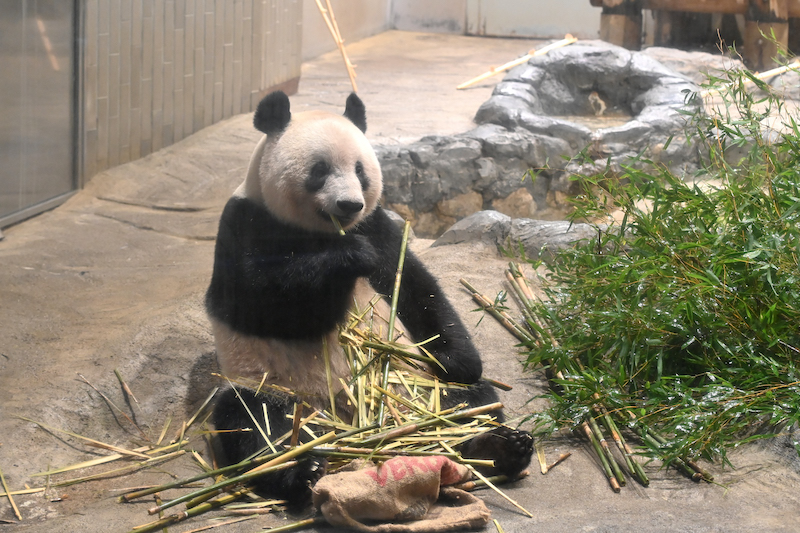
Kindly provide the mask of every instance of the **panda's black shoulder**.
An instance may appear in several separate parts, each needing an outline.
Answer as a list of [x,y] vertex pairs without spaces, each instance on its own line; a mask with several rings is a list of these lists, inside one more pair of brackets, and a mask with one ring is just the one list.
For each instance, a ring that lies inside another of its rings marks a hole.
[[280,221],[267,210],[264,206],[257,202],[245,197],[234,196],[228,200],[223,210],[220,220],[217,242],[233,239],[239,240],[258,235],[269,240],[271,236],[279,236],[288,232],[289,236],[297,230]]
[[223,249],[229,246],[240,246],[252,250],[277,253],[300,246],[306,248],[329,247],[331,238],[329,236],[312,233],[298,226],[282,221],[275,216],[261,203],[245,197],[233,196],[226,204],[221,215],[217,240],[217,247]]

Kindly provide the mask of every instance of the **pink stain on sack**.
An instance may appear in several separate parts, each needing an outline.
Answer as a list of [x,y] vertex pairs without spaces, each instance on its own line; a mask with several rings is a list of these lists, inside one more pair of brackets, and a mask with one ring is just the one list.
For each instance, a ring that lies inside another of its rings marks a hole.
[[459,471],[456,463],[443,456],[431,456],[427,457],[396,457],[387,461],[375,471],[370,470],[365,473],[377,482],[379,486],[384,487],[387,482],[401,480],[407,476],[412,475],[416,472],[422,473],[440,471],[440,485],[450,485],[461,481],[463,473]]

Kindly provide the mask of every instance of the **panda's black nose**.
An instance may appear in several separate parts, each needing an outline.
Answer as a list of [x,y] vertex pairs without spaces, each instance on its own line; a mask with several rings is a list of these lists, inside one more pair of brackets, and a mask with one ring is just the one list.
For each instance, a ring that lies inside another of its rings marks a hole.
[[347,216],[355,214],[359,212],[363,209],[364,205],[362,202],[358,201],[343,200],[339,200],[336,204],[342,215],[346,215]]

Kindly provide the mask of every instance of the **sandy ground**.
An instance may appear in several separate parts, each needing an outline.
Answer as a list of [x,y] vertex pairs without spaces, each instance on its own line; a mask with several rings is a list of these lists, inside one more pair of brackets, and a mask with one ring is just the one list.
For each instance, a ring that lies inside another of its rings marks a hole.
[[[127,448],[138,446],[145,438],[111,403],[127,413],[150,439],[156,438],[169,418],[171,437],[216,385],[213,343],[201,301],[210,276],[214,236],[220,211],[229,194],[241,180],[257,136],[247,114],[218,124],[144,159],[101,173],[64,206],[6,230],[0,251],[0,467],[11,489],[46,486],[38,472],[108,454],[55,429],[65,430]],[[537,472],[507,489],[507,493],[535,515],[529,519],[492,492],[481,493],[505,531],[590,532],[732,532],[800,530],[800,479],[796,452],[780,440],[735,451],[730,457],[736,468],[711,467],[719,485],[695,484],[674,472],[647,465],[652,481],[648,488],[630,484],[614,495],[594,460],[580,441],[564,438],[546,442],[548,461],[569,450],[572,456],[544,477]],[[370,139],[379,143],[412,141],[426,134],[463,132],[472,127],[471,116],[492,91],[493,79],[464,92],[453,89],[458,83],[528,51],[535,42],[390,32],[349,45],[349,52],[358,69],[359,93],[367,105]],[[14,498],[24,519],[18,523],[6,498],[0,499],[0,531],[51,532],[124,532],[151,520],[146,511],[153,501],[120,505],[115,499],[121,488],[159,483],[198,472],[193,459],[183,457],[158,468],[116,479],[94,481]],[[515,386],[502,397],[513,417],[542,407],[541,400],[526,403],[545,389],[540,375],[523,372],[512,337],[491,319],[482,320],[457,280],[464,276],[490,296],[499,291],[506,261],[493,250],[472,244],[430,249],[425,241],[413,243],[463,316],[486,360],[486,374]],[[350,88],[337,51],[305,64],[299,94],[292,98],[293,108],[340,109]],[[267,516],[221,527],[216,531],[251,532],[298,518]],[[113,372],[116,368],[124,377],[139,401],[127,403]],[[172,532],[187,532],[215,522],[200,518],[168,529]],[[52,427],[49,431],[18,417],[25,417]],[[53,477],[56,481],[90,472]]]

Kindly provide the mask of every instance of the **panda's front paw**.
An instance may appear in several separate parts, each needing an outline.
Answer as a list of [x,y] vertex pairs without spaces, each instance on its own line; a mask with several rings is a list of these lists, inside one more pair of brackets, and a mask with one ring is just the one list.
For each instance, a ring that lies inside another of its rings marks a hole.
[[307,506],[311,501],[312,489],[319,479],[325,475],[327,467],[327,460],[323,458],[310,457],[300,461],[298,465],[286,470],[282,480],[280,493],[283,494],[292,509],[297,510]]
[[461,452],[464,457],[494,460],[495,465],[491,473],[503,474],[511,478],[515,477],[530,464],[533,450],[533,438],[529,432],[516,430],[505,426],[501,426],[493,430],[480,435],[469,441],[462,447]]

